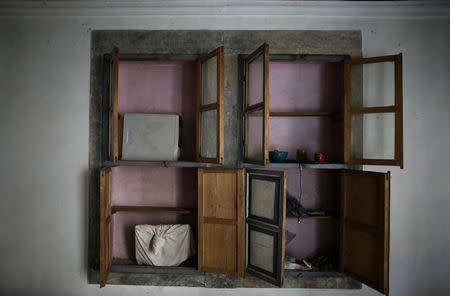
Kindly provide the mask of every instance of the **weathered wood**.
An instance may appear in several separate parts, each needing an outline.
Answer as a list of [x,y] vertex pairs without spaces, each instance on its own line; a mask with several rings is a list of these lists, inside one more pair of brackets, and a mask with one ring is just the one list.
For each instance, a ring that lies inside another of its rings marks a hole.
[[340,224],[340,272],[354,277],[384,294],[388,293],[389,245],[389,173],[381,173],[357,171],[344,171],[342,175],[342,194]]
[[162,207],[140,206],[113,206],[111,209],[113,214],[117,212],[130,212],[151,213],[164,213],[185,214],[192,214],[196,212],[196,210],[194,209],[188,209],[173,207]]
[[397,163],[403,170],[403,90],[402,67],[402,55],[401,53],[395,57],[394,72],[395,70],[395,104],[396,108],[395,117],[395,144],[394,153]]
[[[224,47],[222,46],[198,59],[197,64],[197,116],[197,130],[196,153],[196,160],[200,162],[223,164],[224,138]],[[216,157],[202,157],[202,119],[202,112],[212,111],[210,110],[216,110],[217,119],[216,126]],[[217,71],[216,75],[217,79],[217,99],[215,103],[204,105],[202,104],[203,92],[203,63],[212,58],[217,56]]]
[[119,49],[116,47],[114,47],[113,52],[113,69],[112,73],[113,77],[112,86],[113,84],[112,107],[112,111],[113,133],[113,156],[112,160],[116,163],[119,159],[118,153],[119,151],[118,139],[119,127],[118,101],[118,81],[119,77],[118,73],[119,61]]
[[204,271],[242,276],[244,267],[240,266],[244,262],[239,254],[239,250],[243,249],[243,217],[238,217],[243,213],[241,193],[242,189],[239,179],[242,170],[218,170],[198,169],[198,190],[199,194],[198,225],[199,232],[198,247],[199,252],[198,261],[198,269]]

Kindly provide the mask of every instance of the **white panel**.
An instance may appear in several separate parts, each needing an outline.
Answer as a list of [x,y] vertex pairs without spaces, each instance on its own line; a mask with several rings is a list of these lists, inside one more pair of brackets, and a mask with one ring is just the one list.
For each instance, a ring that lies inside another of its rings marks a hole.
[[273,236],[260,232],[254,230],[250,230],[250,258],[249,263],[254,266],[258,267],[269,272],[273,272],[274,270],[273,262],[274,240]]
[[180,152],[178,145],[179,137],[179,115],[148,114],[126,113],[124,117],[123,144],[122,157],[123,160],[177,160],[179,156]]
[[276,186],[275,182],[256,179],[252,178],[250,186],[251,186],[251,194],[250,198],[251,202],[250,214],[260,217],[266,218],[272,220],[274,219],[274,203]]

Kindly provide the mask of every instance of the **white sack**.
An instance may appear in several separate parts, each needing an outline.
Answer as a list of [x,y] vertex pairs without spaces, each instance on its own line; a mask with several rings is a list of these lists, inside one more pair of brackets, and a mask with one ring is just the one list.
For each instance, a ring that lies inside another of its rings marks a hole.
[[177,224],[173,225],[135,225],[135,238],[136,260],[138,264],[141,264],[157,266],[177,266],[189,258],[195,255],[196,251],[194,237],[190,225],[186,224]]
[[124,120],[122,154],[122,160],[178,160],[180,154],[179,143],[179,115],[152,114],[124,113]]

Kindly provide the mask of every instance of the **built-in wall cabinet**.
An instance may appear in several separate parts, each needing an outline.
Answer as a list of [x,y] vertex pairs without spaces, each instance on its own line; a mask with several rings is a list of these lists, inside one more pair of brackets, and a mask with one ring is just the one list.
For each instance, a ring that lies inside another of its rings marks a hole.
[[[242,155],[244,162],[233,168],[224,168],[218,165],[210,168],[201,167],[203,163],[223,164],[224,47],[220,47],[207,55],[189,56],[147,55],[113,52],[110,71],[109,157],[100,173],[100,285],[105,286],[110,270],[133,270],[158,268],[160,272],[212,272],[244,277],[247,272],[282,287],[284,277],[291,272],[307,272],[285,266],[286,257],[309,258],[324,256],[329,259],[326,265],[314,264],[312,271],[344,273],[387,295],[389,276],[389,213],[390,173],[361,171],[359,165],[387,165],[403,167],[402,126],[402,55],[352,59],[347,56],[291,55],[270,55],[268,44],[264,44],[254,52],[239,56],[240,95],[243,106],[243,118],[226,119],[243,121]],[[181,161],[121,160],[122,114],[131,113],[179,114],[182,119]],[[196,236],[196,256],[176,267],[160,267],[137,265],[134,253],[134,226],[140,224],[172,224],[177,223],[190,224]],[[378,85],[391,84],[392,98],[375,100],[377,105],[363,97],[376,93],[365,80],[381,74],[383,81],[374,81]],[[305,208],[322,214],[300,218],[291,216],[287,208],[288,201],[295,199]],[[287,151],[290,156],[285,162],[269,162],[269,152],[273,150]],[[326,153],[329,158],[327,162],[314,162],[314,152]],[[386,140],[383,144],[387,151],[373,151],[371,144],[380,140]],[[294,159],[298,148],[307,151],[306,159]]]

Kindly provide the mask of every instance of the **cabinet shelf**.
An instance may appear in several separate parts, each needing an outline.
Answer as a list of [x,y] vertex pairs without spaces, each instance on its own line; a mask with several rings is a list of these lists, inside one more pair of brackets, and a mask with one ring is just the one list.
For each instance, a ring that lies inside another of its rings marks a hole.
[[184,214],[192,214],[196,212],[196,210],[195,209],[191,209],[172,207],[162,207],[140,206],[111,206],[111,211],[113,214],[117,212],[130,212],[151,213],[163,213]]
[[[316,216],[311,216],[300,218],[300,220],[307,219],[330,219],[335,218],[335,216],[329,215],[318,215]],[[287,216],[286,219],[298,219],[298,217],[292,216]]]

